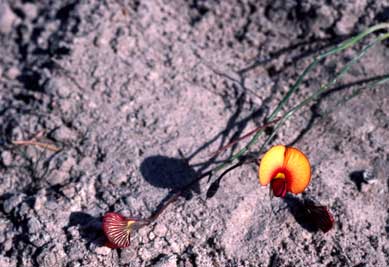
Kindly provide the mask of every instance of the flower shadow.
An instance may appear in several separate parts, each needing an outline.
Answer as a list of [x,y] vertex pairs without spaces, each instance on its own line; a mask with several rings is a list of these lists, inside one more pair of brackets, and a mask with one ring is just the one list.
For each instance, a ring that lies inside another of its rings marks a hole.
[[315,233],[321,230],[321,231],[326,232],[332,228],[333,224],[333,219],[326,208],[322,206],[317,206],[314,201],[310,199],[306,199],[302,200],[289,194],[283,199],[288,209],[294,217],[297,223],[306,230],[311,233]]
[[106,243],[107,239],[105,237],[102,226],[102,217],[94,217],[86,213],[82,212],[72,212],[70,215],[68,224],[64,230],[68,230],[69,228],[74,226],[78,227],[79,232],[81,237],[82,238],[87,241],[88,244],[93,244],[98,247],[102,246]]

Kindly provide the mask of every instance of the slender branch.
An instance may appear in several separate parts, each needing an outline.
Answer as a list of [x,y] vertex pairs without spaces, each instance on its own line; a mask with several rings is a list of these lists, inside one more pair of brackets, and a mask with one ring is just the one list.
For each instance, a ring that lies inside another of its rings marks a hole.
[[61,148],[57,147],[57,146],[46,143],[36,141],[32,140],[20,140],[18,141],[12,141],[12,144],[17,145],[32,145],[40,147],[44,149],[51,150],[49,151],[57,152],[61,150]]
[[243,140],[253,134],[270,126],[278,122],[281,118],[277,118],[269,122],[264,125],[258,127],[252,130],[246,134],[239,138],[235,140],[223,147],[212,153],[210,156],[213,157],[217,156],[218,154],[232,146],[237,143]]

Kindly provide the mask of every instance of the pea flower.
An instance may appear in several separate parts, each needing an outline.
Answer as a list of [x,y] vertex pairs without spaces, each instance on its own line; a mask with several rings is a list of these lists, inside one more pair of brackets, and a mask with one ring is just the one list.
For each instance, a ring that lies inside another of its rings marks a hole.
[[276,145],[266,152],[260,163],[259,172],[258,170],[260,184],[264,186],[270,183],[274,196],[279,197],[285,197],[286,193],[289,192],[296,194],[302,193],[309,184],[311,177],[311,168],[308,159],[301,151],[296,148],[291,147],[287,147],[283,145]]
[[107,212],[103,218],[103,230],[108,240],[106,246],[113,248],[124,248],[130,246],[130,236],[133,229],[139,228],[137,219],[129,218],[124,217],[120,214],[113,212]]

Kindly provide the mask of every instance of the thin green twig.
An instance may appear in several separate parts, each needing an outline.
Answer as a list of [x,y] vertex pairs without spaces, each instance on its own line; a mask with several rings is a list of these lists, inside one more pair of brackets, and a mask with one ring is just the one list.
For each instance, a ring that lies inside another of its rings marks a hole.
[[[382,23],[371,27],[356,36],[349,39],[345,41],[333,48],[326,52],[325,52],[314,58],[314,60],[303,72],[298,78],[294,85],[292,86],[284,97],[279,103],[275,109],[267,119],[268,122],[273,119],[287,102],[291,96],[299,87],[307,74],[315,67],[320,63],[320,61],[329,56],[340,52],[355,45],[363,39],[370,34],[383,29],[389,29],[389,23]],[[213,169],[213,173],[217,172],[225,167],[230,163],[237,159],[247,152],[252,145],[255,144],[264,131],[262,130],[256,133],[248,143],[248,144],[235,154],[230,157],[226,162],[221,164],[217,166]],[[273,133],[267,140],[263,146],[261,147],[260,152],[270,141],[281,125],[294,113],[323,92],[320,92],[313,95],[312,99],[307,99],[293,109],[286,113],[282,119],[278,122],[276,127]],[[338,78],[348,71],[352,64],[351,63],[348,67],[344,67],[340,73],[335,78],[332,82],[328,83],[330,86],[336,82]],[[388,33],[377,38],[376,41],[378,42],[388,38]],[[325,89],[329,89],[326,87],[322,87],[318,91]],[[367,51],[369,46],[363,54]]]
[[312,101],[316,99],[325,92],[336,83],[338,79],[348,72],[349,69],[356,63],[366,54],[369,49],[379,42],[389,38],[389,33],[387,33],[378,37],[376,40],[365,47],[351,60],[339,71],[331,81],[322,86],[313,94],[291,109],[283,116],[279,122],[277,122],[273,132],[266,140],[260,148],[259,155],[263,150],[270,142],[278,130],[293,114]]

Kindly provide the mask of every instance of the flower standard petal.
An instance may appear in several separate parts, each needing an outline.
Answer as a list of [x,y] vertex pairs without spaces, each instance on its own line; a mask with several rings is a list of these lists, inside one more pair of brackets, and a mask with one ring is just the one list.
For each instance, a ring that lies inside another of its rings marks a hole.
[[292,193],[297,194],[302,193],[308,185],[310,181],[311,177],[311,171],[310,164],[307,157],[299,150],[295,148],[291,147],[287,147],[285,152],[284,165],[284,169],[288,172],[287,179],[287,190]]

